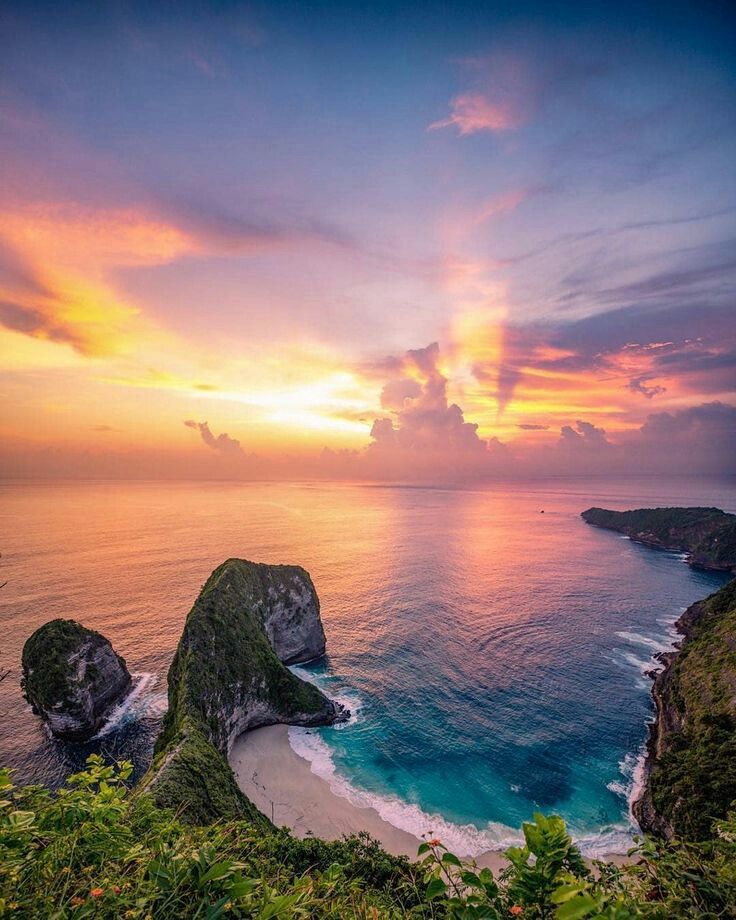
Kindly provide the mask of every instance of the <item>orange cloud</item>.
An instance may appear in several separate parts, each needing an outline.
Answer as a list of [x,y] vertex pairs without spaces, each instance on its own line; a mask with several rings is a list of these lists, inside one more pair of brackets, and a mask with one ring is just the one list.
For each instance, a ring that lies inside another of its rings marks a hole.
[[481,92],[460,94],[451,101],[451,112],[448,117],[430,124],[429,131],[450,127],[457,127],[459,134],[464,136],[486,131],[494,133],[508,131],[518,128],[522,121],[520,113],[508,102],[495,102]]
[[3,272],[0,276],[0,324],[31,337],[67,344],[82,354],[97,357],[129,350],[145,330],[149,335],[151,330],[139,314],[138,308],[115,290],[112,273],[121,267],[163,264],[195,249],[197,245],[177,228],[135,210],[91,211],[77,207],[51,204],[1,212],[2,240],[18,262],[27,267],[25,274]]

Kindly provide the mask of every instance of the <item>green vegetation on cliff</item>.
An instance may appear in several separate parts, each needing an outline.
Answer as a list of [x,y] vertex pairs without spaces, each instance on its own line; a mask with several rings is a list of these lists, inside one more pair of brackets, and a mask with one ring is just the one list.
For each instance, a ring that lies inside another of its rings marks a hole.
[[637,541],[661,548],[689,553],[691,564],[706,568],[736,572],[736,516],[715,508],[668,508],[640,509],[620,512],[599,508],[591,508],[583,512],[581,516],[589,524],[622,533]]
[[643,825],[689,839],[700,840],[712,837],[714,821],[721,819],[736,805],[736,578],[714,594],[689,608],[679,622],[685,637],[680,651],[665,658],[667,668],[655,679],[654,690],[658,713],[650,746],[650,772],[643,802]]
[[[160,805],[178,809],[187,820],[203,823],[220,818],[247,818],[264,825],[268,823],[240,791],[226,759],[230,744],[244,731],[255,726],[279,722],[307,725],[329,724],[341,716],[338,708],[313,685],[297,678],[280,660],[267,635],[276,615],[288,618],[298,630],[307,614],[300,592],[315,592],[306,571],[297,566],[267,566],[233,558],[220,565],[208,579],[189,614],[168,675],[169,708],[155,749],[153,765],[144,783]],[[317,647],[323,648],[324,639],[317,613],[311,612],[315,630],[318,626]]]

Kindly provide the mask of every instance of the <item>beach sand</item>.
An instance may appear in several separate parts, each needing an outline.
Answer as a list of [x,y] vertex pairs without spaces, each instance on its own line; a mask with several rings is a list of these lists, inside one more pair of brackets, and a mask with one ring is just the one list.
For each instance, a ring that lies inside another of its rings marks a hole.
[[[298,837],[313,836],[331,840],[365,831],[380,842],[389,853],[416,858],[421,839],[386,822],[374,808],[356,806],[343,796],[334,794],[325,779],[312,772],[310,763],[295,752],[289,742],[287,725],[276,725],[253,730],[238,738],[231,751],[229,760],[242,792],[277,826],[286,826]],[[488,851],[474,858],[477,864],[497,872],[508,864],[500,851]],[[612,854],[601,858],[620,866],[631,861],[626,855]],[[457,853],[463,858],[468,854]]]
[[[311,771],[311,764],[294,752],[289,743],[287,726],[277,725],[254,730],[243,735],[233,745],[229,759],[241,789],[258,808],[278,826],[287,826],[298,837],[312,836],[333,840],[365,830],[390,853],[416,858],[421,839],[388,823],[372,808],[353,805],[347,798],[334,794],[327,781]],[[488,852],[476,859],[479,866],[486,866],[497,871],[507,863],[501,852]]]

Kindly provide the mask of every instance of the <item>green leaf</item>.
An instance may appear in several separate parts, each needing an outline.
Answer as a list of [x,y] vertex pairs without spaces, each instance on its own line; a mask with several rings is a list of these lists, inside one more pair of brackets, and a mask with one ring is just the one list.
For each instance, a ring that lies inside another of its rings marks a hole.
[[245,896],[251,893],[258,881],[254,879],[246,879],[246,880],[235,882],[228,888],[229,896],[233,899],[237,899]]
[[205,914],[205,920],[215,920],[223,914],[227,904],[230,899],[226,896],[219,900],[213,905],[209,906]]
[[469,870],[466,870],[461,873],[461,879],[464,884],[470,887],[474,887],[479,888],[483,886],[483,884],[477,874]]
[[565,903],[558,908],[555,913],[556,920],[578,920],[587,916],[598,908],[596,899],[589,895],[585,894],[581,894]]
[[418,847],[417,855],[420,856],[428,852],[430,848],[428,843],[424,842]]
[[585,890],[585,886],[577,884],[560,885],[551,895],[551,901],[555,904],[560,904],[564,903]]
[[426,890],[426,895],[427,900],[431,900],[445,893],[448,888],[442,879],[434,877],[429,883]]
[[462,864],[459,858],[450,852],[445,852],[442,857],[442,863],[449,864],[461,868]]
[[224,878],[231,874],[233,870],[231,861],[215,863],[200,879],[200,884],[204,884],[210,881],[217,880]]

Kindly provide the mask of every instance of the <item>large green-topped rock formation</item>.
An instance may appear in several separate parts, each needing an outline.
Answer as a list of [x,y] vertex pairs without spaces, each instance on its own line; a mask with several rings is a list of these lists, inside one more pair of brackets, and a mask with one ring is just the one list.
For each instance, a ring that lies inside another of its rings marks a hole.
[[111,711],[131,690],[131,678],[124,660],[116,654],[108,640],[100,634],[68,619],[54,619],[36,630],[25,643],[22,654],[23,691],[34,712],[45,720],[54,736],[71,741],[86,741],[97,732]]
[[306,726],[329,725],[350,715],[311,684],[296,677],[284,664],[304,661],[325,653],[325,638],[319,614],[319,601],[308,573],[298,566],[270,566],[232,558],[217,568],[208,579],[189,614],[168,675],[169,707],[162,732],[157,742],[153,764],[144,784],[160,805],[175,807],[191,821],[204,822],[219,817],[249,816],[258,821],[266,822],[240,791],[227,761],[228,749],[242,732],[259,726],[284,723]]
[[589,524],[624,534],[633,540],[659,548],[687,553],[689,563],[694,566],[710,569],[736,572],[736,515],[727,513],[719,509],[701,507],[640,509],[622,512],[593,507],[583,512],[581,516]]
[[645,832],[668,838],[676,835],[689,840],[707,839],[712,836],[714,823],[736,807],[736,578],[714,594],[688,608],[678,621],[677,627],[684,637],[680,650],[659,656],[665,667],[654,679],[653,692],[657,712],[649,743],[645,786],[641,797],[633,805],[634,814]]

